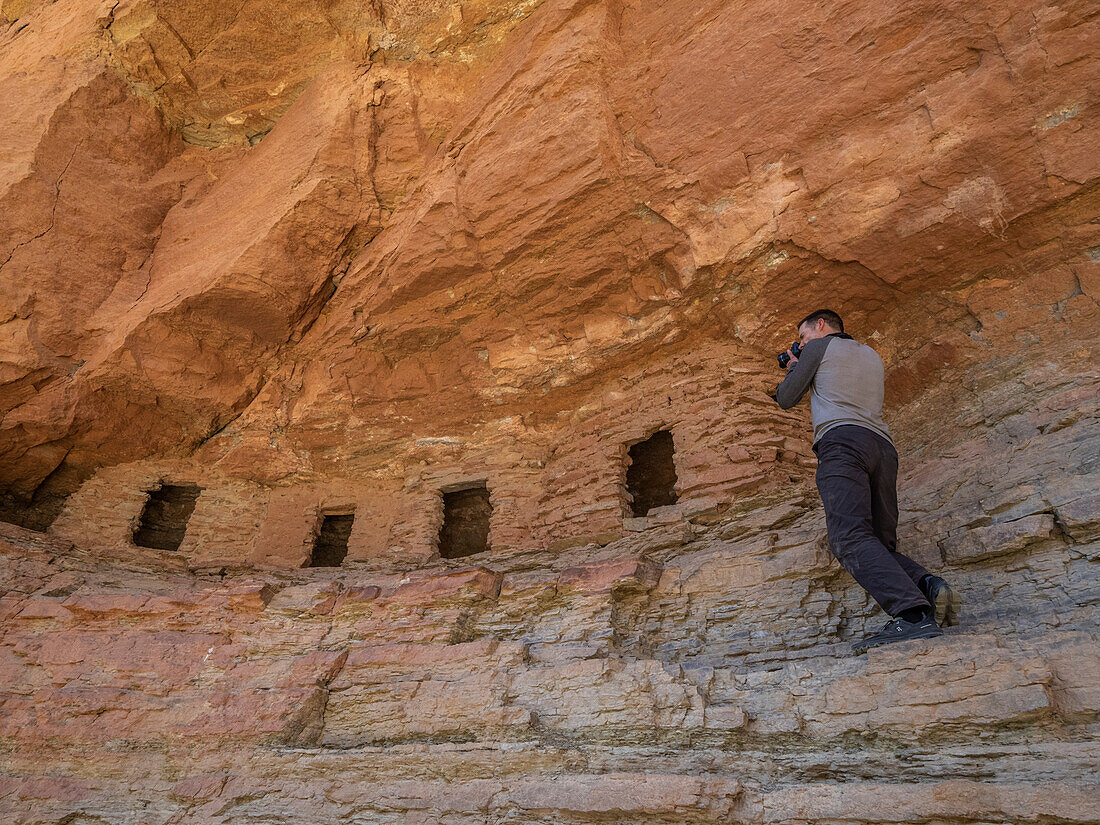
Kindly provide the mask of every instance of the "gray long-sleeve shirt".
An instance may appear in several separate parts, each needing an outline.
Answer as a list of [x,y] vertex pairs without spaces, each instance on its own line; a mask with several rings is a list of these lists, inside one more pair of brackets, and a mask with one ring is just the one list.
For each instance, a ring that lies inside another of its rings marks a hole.
[[781,408],[788,409],[796,405],[809,389],[815,445],[829,430],[841,425],[853,424],[870,429],[893,443],[881,414],[884,394],[884,367],[881,359],[874,350],[843,333],[835,333],[806,343],[797,363],[790,367],[784,379],[777,389],[775,397]]

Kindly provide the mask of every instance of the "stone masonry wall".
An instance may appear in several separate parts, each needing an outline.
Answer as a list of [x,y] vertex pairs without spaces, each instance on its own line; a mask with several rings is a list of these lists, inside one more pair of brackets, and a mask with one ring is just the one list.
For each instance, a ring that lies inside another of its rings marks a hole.
[[[197,569],[189,552],[163,553],[120,545],[90,549],[14,527],[3,528],[4,567],[0,808],[10,822],[181,823],[507,822],[964,823],[1089,823],[1099,821],[1096,730],[1100,722],[1100,651],[1095,604],[1100,592],[1096,398],[1071,391],[1080,373],[1051,367],[1078,347],[1073,325],[1096,317],[1090,303],[1065,319],[1065,335],[1049,335],[1021,362],[990,361],[979,348],[954,366],[955,384],[1038,385],[1045,401],[1023,403],[1015,392],[987,394],[992,427],[974,429],[965,405],[938,408],[940,441],[902,446],[902,546],[950,579],[964,596],[963,623],[940,638],[850,656],[846,644],[882,620],[828,552],[819,501],[806,484],[787,484],[716,514],[650,525],[600,544],[506,550],[455,562],[398,554],[337,569]],[[913,406],[894,409],[888,419],[903,440],[919,437],[921,421],[948,384],[935,381]],[[347,503],[336,491],[316,489],[310,506]],[[990,325],[982,328],[991,345],[1019,333]]]
[[[712,346],[675,359],[657,360],[639,374],[622,376],[612,391],[598,390],[555,428],[526,428],[511,420],[448,439],[419,439],[393,450],[382,467],[364,467],[362,478],[322,478],[304,473],[273,486],[249,483],[191,461],[141,462],[104,469],[69,498],[49,532],[83,546],[107,550],[130,543],[149,489],[163,481],[197,483],[203,490],[180,551],[195,568],[249,563],[297,567],[306,563],[324,511],[354,511],[356,519],[349,545],[349,562],[386,560],[400,562],[438,558],[436,544],[442,517],[441,488],[461,481],[487,479],[493,506],[489,542],[499,552],[607,542],[655,521],[713,520],[734,509],[745,509],[784,486],[806,486],[812,461],[803,411],[780,412],[768,395],[774,388],[776,373],[751,361],[735,347]],[[678,502],[644,519],[630,519],[625,487],[626,444],[668,427],[674,434]]]

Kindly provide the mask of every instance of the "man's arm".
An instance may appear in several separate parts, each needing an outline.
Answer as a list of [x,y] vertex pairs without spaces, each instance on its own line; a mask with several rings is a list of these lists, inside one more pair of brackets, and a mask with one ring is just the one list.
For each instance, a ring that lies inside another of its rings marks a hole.
[[801,354],[796,363],[788,369],[786,376],[777,388],[774,398],[782,409],[790,409],[798,403],[809,389],[812,383],[828,345],[828,338],[818,338],[807,343],[802,349]]

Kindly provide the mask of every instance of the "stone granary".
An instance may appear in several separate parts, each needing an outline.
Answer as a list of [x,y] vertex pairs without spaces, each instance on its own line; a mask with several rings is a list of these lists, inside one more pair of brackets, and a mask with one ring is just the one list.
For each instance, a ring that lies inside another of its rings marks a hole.
[[[24,825],[315,825],[319,823],[639,823],[1061,825],[1100,822],[1100,310],[1100,16],[1091,2],[904,0],[898,4],[627,0],[0,0],[0,822]],[[939,638],[849,655],[848,643],[884,620],[828,551],[805,407],[782,412],[770,398],[798,318],[826,304],[887,364],[886,419],[900,447],[902,549],[947,576],[965,598],[961,624]]]

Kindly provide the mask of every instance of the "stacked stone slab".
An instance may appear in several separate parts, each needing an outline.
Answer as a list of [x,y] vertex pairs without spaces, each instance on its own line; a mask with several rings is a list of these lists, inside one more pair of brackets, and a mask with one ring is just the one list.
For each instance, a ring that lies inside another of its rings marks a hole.
[[[74,815],[115,822],[515,821],[766,822],[834,821],[932,822],[977,816],[1021,822],[1089,822],[1098,819],[1095,728],[1100,710],[1100,647],[1090,606],[1098,596],[1095,571],[1073,572],[1075,560],[1094,565],[1100,538],[1094,525],[1057,541],[1043,539],[999,556],[950,563],[946,572],[970,600],[962,626],[937,639],[849,656],[846,641],[869,628],[871,607],[823,549],[820,513],[803,499],[685,531],[668,527],[557,553],[503,555],[479,567],[433,564],[356,573],[337,568],[212,576],[190,572],[178,557],[125,548],[94,553],[11,526],[4,529],[3,742],[2,807],[13,822],[59,821]],[[1061,579],[1025,575],[1054,565],[1070,573]],[[998,579],[996,598],[982,599],[985,585]]]

